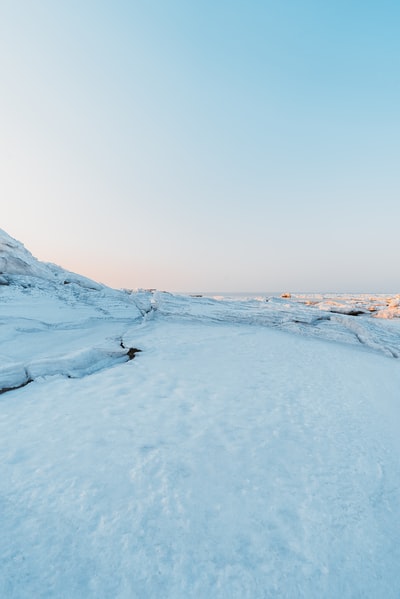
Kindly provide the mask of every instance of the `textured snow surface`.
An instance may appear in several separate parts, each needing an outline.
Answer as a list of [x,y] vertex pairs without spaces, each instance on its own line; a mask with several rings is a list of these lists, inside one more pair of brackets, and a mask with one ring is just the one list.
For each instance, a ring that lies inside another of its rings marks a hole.
[[125,330],[135,321],[142,321],[142,312],[129,294],[104,288],[98,290],[83,288],[78,284],[73,283],[66,285],[26,276],[13,276],[12,281],[8,286],[0,286],[0,390],[14,388],[39,377],[60,374],[73,377],[80,377],[127,359],[126,350],[121,346]]
[[[217,323],[228,322],[242,323],[273,327],[300,334],[334,341],[358,345],[364,345],[368,348],[396,358],[400,357],[400,320],[393,315],[391,321],[376,320],[375,316],[388,310],[388,306],[395,304],[398,296],[391,298],[384,296],[367,297],[337,296],[334,301],[329,297],[321,296],[317,299],[315,295],[303,296],[295,296],[289,299],[275,297],[265,298],[256,298],[239,301],[220,298],[175,296],[167,293],[156,292],[151,299],[154,309],[165,316],[183,319],[193,319]],[[351,315],[352,311],[360,314],[357,316]]]
[[22,243],[12,238],[4,231],[0,228],[0,285],[9,283],[7,282],[13,279],[13,275],[23,275],[31,277],[35,277],[51,281],[60,281],[67,284],[73,282],[84,288],[101,289],[103,286],[82,276],[65,270],[53,264],[40,262],[26,249]]
[[398,361],[352,348],[249,325],[219,325],[196,322],[166,322],[155,319],[126,333],[144,351],[133,361],[81,379],[49,378],[0,396],[0,508],[2,527],[0,542],[0,596],[9,598],[50,597],[108,598],[113,597],[399,597],[400,474],[398,429],[400,374]]
[[[56,276],[5,272],[6,284],[0,286],[0,388],[7,389],[32,380],[27,386],[0,394],[0,597],[8,599],[257,598],[398,598],[400,594],[400,441],[398,430],[400,415],[400,376],[398,319],[374,319],[368,307],[373,303],[385,311],[391,299],[312,297],[264,298],[235,301],[142,292],[129,294],[74,281],[64,286],[62,269],[51,267]],[[125,363],[129,346],[143,350],[134,360]],[[357,304],[358,317],[343,313],[345,308]],[[341,313],[330,311],[331,306],[344,306]]]

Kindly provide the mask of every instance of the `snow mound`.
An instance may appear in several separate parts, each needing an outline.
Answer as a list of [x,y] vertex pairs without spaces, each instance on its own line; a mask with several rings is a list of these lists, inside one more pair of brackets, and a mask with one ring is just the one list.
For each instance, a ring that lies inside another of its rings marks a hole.
[[3,275],[25,275],[54,280],[56,277],[56,271],[49,268],[49,266],[40,262],[26,249],[22,243],[9,236],[4,230],[0,229],[0,273],[4,282],[8,279]]
[[83,276],[70,272],[56,265],[49,263],[43,263],[33,256],[30,251],[26,249],[24,245],[7,234],[4,230],[0,229],[0,284],[6,285],[14,275],[34,277],[65,284],[74,283],[84,288],[99,290],[103,288],[104,286]]
[[123,341],[125,331],[135,322],[142,322],[146,300],[144,293],[137,305],[132,294],[112,289],[54,265],[40,262],[19,242],[0,229],[0,327],[2,335],[2,343],[0,351],[0,393],[21,387],[38,378],[59,375],[71,378],[82,377],[129,360],[129,347]]

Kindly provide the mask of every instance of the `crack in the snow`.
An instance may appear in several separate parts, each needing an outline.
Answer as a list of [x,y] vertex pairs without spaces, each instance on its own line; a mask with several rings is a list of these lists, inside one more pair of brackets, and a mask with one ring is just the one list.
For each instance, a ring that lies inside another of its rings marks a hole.
[[[3,387],[0,387],[0,394],[2,394],[22,388],[39,378],[46,376],[51,376],[60,375],[69,378],[83,378],[90,375],[107,369],[121,363],[127,362],[135,358],[136,354],[143,350],[132,347],[126,348],[121,339],[120,347],[127,351],[121,352],[103,352],[99,350],[97,355],[91,355],[89,352],[90,362],[87,361],[87,355],[83,353],[81,364],[78,358],[69,356],[64,356],[55,360],[39,360],[23,368],[26,377],[22,380],[16,376],[15,384],[11,383]],[[105,355],[108,363],[104,364]],[[65,368],[61,368],[63,360]],[[57,364],[60,366],[58,369]]]

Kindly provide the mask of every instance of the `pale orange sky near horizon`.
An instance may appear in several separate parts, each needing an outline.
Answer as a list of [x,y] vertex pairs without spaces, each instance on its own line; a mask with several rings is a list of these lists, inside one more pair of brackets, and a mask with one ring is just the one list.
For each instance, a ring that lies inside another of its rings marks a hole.
[[24,244],[36,256],[118,288],[152,287],[174,291],[321,291],[398,292],[398,223],[400,219],[399,120],[400,90],[398,75],[400,5],[388,0],[377,5],[340,0],[333,5],[307,0],[301,3],[205,2],[200,5],[177,0],[144,4],[135,2],[56,4],[48,0],[37,3],[5,2],[0,23],[0,70],[3,92],[0,96],[0,169],[1,227]]

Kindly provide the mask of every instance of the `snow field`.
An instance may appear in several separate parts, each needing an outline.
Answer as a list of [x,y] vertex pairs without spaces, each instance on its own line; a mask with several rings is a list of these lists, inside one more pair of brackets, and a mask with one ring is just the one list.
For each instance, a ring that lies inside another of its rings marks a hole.
[[398,578],[400,517],[398,416],[399,362],[364,350],[249,325],[170,321],[157,316],[124,332],[124,342],[144,349],[133,361],[80,379],[47,378],[0,397],[0,453],[3,457],[0,484],[1,535],[0,540],[0,596],[10,598],[150,598],[367,597],[399,597],[400,585]]
[[[0,407],[0,597],[7,599],[189,599],[327,598],[399,599],[398,565],[400,561],[399,361],[400,351],[399,296],[302,295],[234,300],[155,293],[116,291],[50,264],[40,263],[22,245],[0,230]],[[129,348],[141,348],[133,361],[125,363]],[[24,389],[8,390],[32,380]]]

